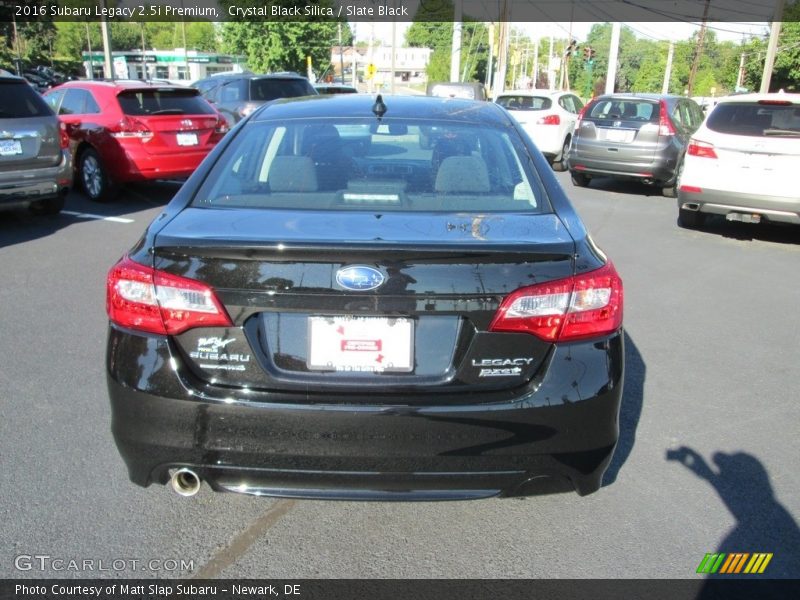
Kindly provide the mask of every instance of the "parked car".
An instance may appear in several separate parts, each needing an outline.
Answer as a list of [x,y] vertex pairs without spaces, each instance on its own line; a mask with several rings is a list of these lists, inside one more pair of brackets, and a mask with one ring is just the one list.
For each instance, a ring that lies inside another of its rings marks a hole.
[[315,90],[322,95],[341,94],[358,93],[357,88],[350,85],[335,83],[319,83],[314,85]]
[[545,156],[555,171],[566,171],[566,160],[578,115],[584,104],[574,93],[559,91],[531,90],[529,91],[511,91],[499,95],[495,101],[511,113]]
[[700,227],[708,214],[724,215],[727,220],[755,223],[766,221],[800,225],[800,195],[794,173],[800,165],[800,94],[773,93],[741,95],[721,98],[704,123],[694,134],[689,143],[679,180],[678,198],[679,222],[683,227]]
[[574,186],[587,186],[593,176],[606,176],[621,179],[631,179],[662,188],[664,195],[674,198],[676,175],[691,136],[703,122],[703,114],[699,106],[690,99],[677,96],[648,94],[615,94],[600,96],[589,102],[580,114],[568,156],[568,164]]
[[42,97],[22,78],[14,76],[1,76],[0,81],[0,209],[27,207],[33,212],[41,214],[56,214],[63,208],[65,197],[72,182],[72,166],[68,135],[64,127]]
[[483,84],[475,82],[429,82],[426,89],[426,95],[430,96],[446,98],[454,98],[484,101],[488,100],[487,92]]
[[101,202],[113,199],[119,185],[131,182],[165,179],[181,179],[189,176],[229,129],[224,118],[200,96],[198,90],[181,86],[152,85],[145,82],[71,81],[48,92],[44,97],[65,125],[70,137],[77,179],[90,199]]
[[[450,99],[353,94],[269,103],[237,126],[107,276],[109,326],[107,372],[114,438],[135,484],[168,483],[181,495],[195,495],[204,479],[215,490],[274,496],[362,499],[461,499],[530,494],[567,488],[582,495],[597,491],[616,444],[623,377],[622,283],[608,257],[596,247],[548,165],[507,112],[494,104]],[[370,141],[365,154],[351,153],[340,132],[367,125]],[[421,125],[434,125],[441,135],[427,152],[418,145]]]
[[263,75],[257,75],[250,73],[240,73],[227,75],[215,75],[196,82],[192,85],[199,89],[205,98],[215,106],[231,126],[265,103],[277,99],[315,95],[319,94],[307,79],[295,73],[279,73]]

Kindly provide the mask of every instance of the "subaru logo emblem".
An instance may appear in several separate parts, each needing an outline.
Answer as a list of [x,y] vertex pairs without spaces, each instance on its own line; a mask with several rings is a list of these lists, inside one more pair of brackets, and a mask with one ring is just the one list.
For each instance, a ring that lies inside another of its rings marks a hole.
[[384,275],[376,269],[371,267],[358,265],[346,267],[337,271],[336,277],[336,281],[342,288],[353,291],[367,291],[375,289],[384,283],[385,279]]
[[181,121],[181,126],[186,127],[192,127],[193,123],[192,121],[188,119],[185,119]]

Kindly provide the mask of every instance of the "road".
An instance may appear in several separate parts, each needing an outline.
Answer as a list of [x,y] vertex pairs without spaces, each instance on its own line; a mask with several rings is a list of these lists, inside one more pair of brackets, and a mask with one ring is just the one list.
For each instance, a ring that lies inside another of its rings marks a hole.
[[[115,204],[96,205],[73,193],[66,204],[70,213],[42,219],[19,213],[0,215],[0,339],[2,343],[0,445],[0,505],[3,519],[0,570],[1,577],[337,577],[423,578],[508,577],[691,578],[706,552],[774,552],[769,574],[800,576],[800,477],[797,466],[800,305],[800,234],[793,229],[712,224],[703,232],[677,228],[675,202],[638,185],[597,181],[588,189],[573,188],[566,173],[560,175],[597,243],[611,255],[625,282],[627,365],[619,447],[603,488],[587,498],[571,494],[532,498],[427,504],[291,501],[212,493],[207,487],[190,500],[157,485],[145,490],[130,484],[111,437],[104,374],[105,335],[104,290],[106,270],[132,245],[177,187],[169,184],[136,187]],[[71,560],[105,560],[105,571],[70,569]],[[695,463],[667,459],[678,455],[695,457]]]

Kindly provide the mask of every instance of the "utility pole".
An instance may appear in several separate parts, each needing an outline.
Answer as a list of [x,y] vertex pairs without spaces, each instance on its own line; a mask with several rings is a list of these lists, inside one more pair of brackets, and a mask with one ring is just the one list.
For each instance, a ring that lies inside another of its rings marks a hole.
[[740,56],[740,61],[738,73],[736,86],[737,90],[736,91],[743,87],[745,74],[745,65],[746,53],[742,52]]
[[493,98],[496,99],[498,95],[504,91],[507,66],[509,38],[508,33],[508,28],[509,24],[508,19],[509,13],[508,0],[503,0],[502,19],[500,23],[499,38],[498,67],[494,83],[494,89]]
[[396,22],[394,19],[392,22],[392,41],[391,58],[390,71],[391,69],[390,78],[390,94],[395,95],[395,79],[396,57]]
[[88,71],[87,76],[89,80],[94,80],[93,65],[93,53],[92,48],[89,24],[88,20],[85,24],[87,37],[87,44],[89,56],[89,67]]
[[453,23],[452,46],[450,72],[450,82],[458,82],[460,79],[459,74],[460,70],[462,33],[462,27],[463,5],[462,0],[455,0],[454,5],[454,18]]
[[784,6],[784,0],[777,0],[777,2],[774,19],[771,25],[770,36],[760,88],[760,93],[768,93],[771,80],[781,27],[781,22]]
[[551,34],[549,41],[549,51],[548,74],[548,89],[553,92],[555,88],[554,75],[554,40]]
[[532,88],[536,89],[538,81],[539,61],[539,38],[537,37],[535,41],[534,56],[533,75],[532,73],[533,84]]
[[614,22],[612,26],[612,34],[609,52],[608,67],[605,88],[605,93],[608,94],[614,93],[615,89],[617,66],[619,52],[619,48],[621,25],[619,22]]
[[488,90],[493,90],[493,79],[492,74],[494,55],[494,24],[492,21],[489,25],[489,53],[485,85]]
[[338,41],[339,51],[340,73],[340,80],[343,85],[345,83],[344,78],[344,63],[343,58],[342,35],[342,28],[341,23],[337,23],[337,28]]
[[710,4],[710,0],[706,0],[704,10],[701,28],[699,33],[696,52],[692,64],[687,87],[688,91],[688,96],[692,95],[694,82],[699,65],[700,59],[702,55],[704,39],[707,27],[707,21]]
[[353,28],[351,40],[351,45],[352,73],[352,81],[353,87],[357,87],[358,82],[357,69],[357,60],[358,54],[355,43],[356,37],[356,26],[357,25],[353,24]]
[[666,68],[663,82],[662,87],[662,94],[667,94],[669,90],[669,84],[671,76],[672,65],[674,54],[674,42],[669,42],[668,54]]

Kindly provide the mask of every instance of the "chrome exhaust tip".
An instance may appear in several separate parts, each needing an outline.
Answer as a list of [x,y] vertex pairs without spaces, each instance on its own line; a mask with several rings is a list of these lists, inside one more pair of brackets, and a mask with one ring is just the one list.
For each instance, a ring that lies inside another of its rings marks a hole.
[[173,490],[178,494],[185,497],[190,497],[195,495],[199,492],[201,485],[201,479],[195,472],[187,468],[181,468],[173,473],[170,480],[171,485]]

